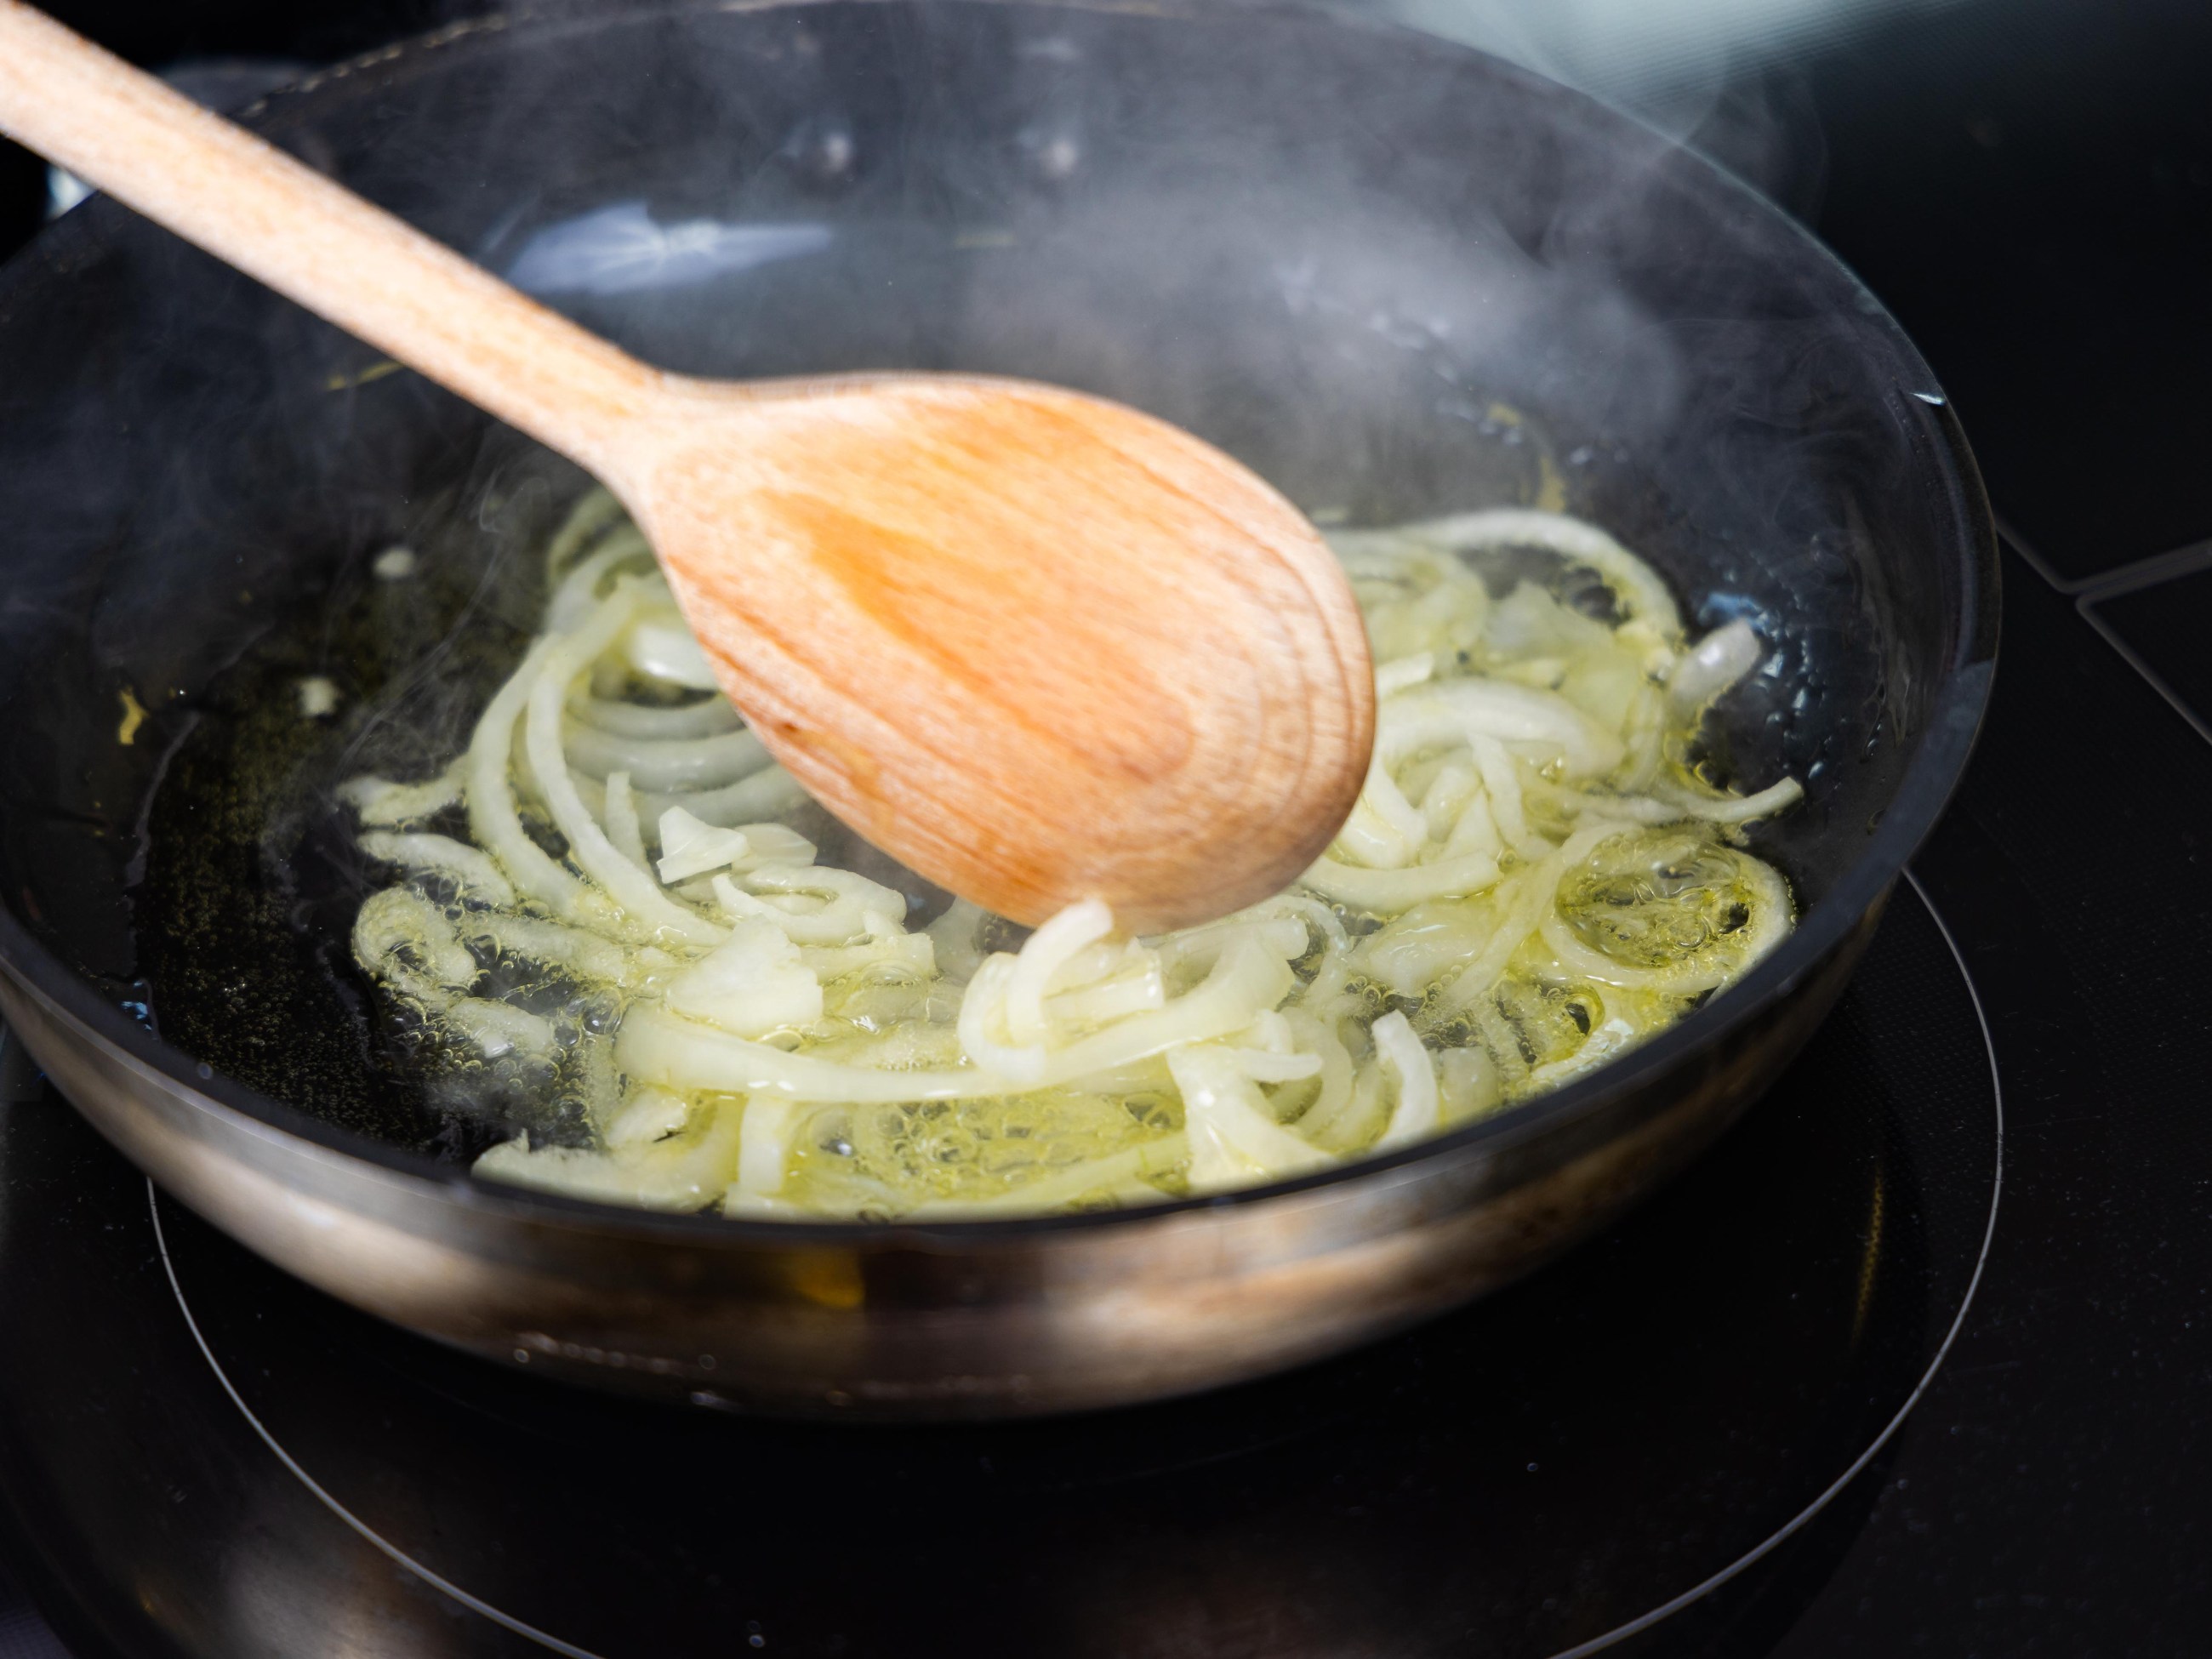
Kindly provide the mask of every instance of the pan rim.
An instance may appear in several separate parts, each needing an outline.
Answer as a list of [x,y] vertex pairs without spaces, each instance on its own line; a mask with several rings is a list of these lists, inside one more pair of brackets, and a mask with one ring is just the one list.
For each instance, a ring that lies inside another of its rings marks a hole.
[[[1931,695],[1931,709],[1896,789],[1857,856],[1782,944],[1736,983],[1657,1037],[1571,1084],[1427,1140],[1287,1181],[1111,1211],[919,1222],[745,1218],[641,1210],[489,1180],[336,1124],[215,1072],[126,1015],[37,938],[0,898],[0,970],[112,1056],[149,1074],[185,1105],[313,1161],[367,1168],[383,1181],[493,1217],[697,1247],[957,1247],[1164,1224],[1195,1212],[1261,1207],[1372,1184],[1417,1168],[1474,1164],[1572,1127],[1763,1014],[1832,955],[1893,885],[1956,792],[1987,708],[1997,650],[2000,567],[1995,525],[1978,468],[1952,405],[1904,329],[1851,269],[1807,229],[1723,167],[1666,139],[1633,115],[1480,51],[1388,22],[1267,3],[1236,7],[1235,21],[1366,33],[1480,65],[1486,72],[1595,107],[1607,119],[1642,130],[1756,216],[1782,221],[1810,257],[1844,280],[1865,317],[1888,333],[1901,364],[1913,371],[1921,419],[1958,558],[1959,618]],[[317,93],[342,81],[369,85],[416,68],[438,50],[484,46],[517,33],[541,38],[650,24],[670,15],[798,9],[820,5],[1020,7],[1130,16],[1170,24],[1225,21],[1222,9],[1181,0],[665,0],[611,16],[525,9],[447,27],[322,70],[249,106],[240,119],[278,132]],[[0,307],[78,247],[103,244],[93,216],[72,211],[0,270]]]

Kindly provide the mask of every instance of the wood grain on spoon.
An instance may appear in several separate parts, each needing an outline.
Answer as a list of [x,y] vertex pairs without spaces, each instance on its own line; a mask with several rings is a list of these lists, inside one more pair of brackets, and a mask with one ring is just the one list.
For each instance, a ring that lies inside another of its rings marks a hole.
[[15,0],[0,0],[0,130],[596,473],[638,518],[723,687],[775,756],[828,807],[916,871],[996,911],[1032,923],[1080,897],[1105,898],[1124,925],[1143,932],[1218,915],[1285,886],[1323,848],[1358,794],[1372,741],[1372,673],[1358,610],[1339,565],[1296,509],[1243,467],[1181,430],[1121,405],[1031,382],[894,374],[740,384],[690,380],[647,367],[254,137],[193,105]]

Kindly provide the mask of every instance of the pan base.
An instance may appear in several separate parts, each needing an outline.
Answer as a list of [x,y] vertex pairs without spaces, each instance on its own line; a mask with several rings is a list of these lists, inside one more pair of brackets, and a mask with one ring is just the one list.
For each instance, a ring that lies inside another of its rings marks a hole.
[[35,1551],[63,1604],[144,1607],[142,1650],[248,1653],[289,1651],[287,1620],[374,1624],[382,1652],[653,1655],[726,1649],[832,1655],[1561,1655],[1635,1635],[1668,1651],[1678,1622],[1656,1617],[1796,1535],[1782,1559],[1823,1577],[1872,1488],[1849,1477],[1882,1454],[1962,1316],[1995,1215],[2000,1127],[1990,1065],[1972,992],[1932,912],[1902,892],[1839,1010],[1778,1087],[1694,1170],[1619,1227],[1510,1291],[1406,1336],[1284,1377],[1165,1407],[994,1427],[897,1429],[774,1424],[612,1400],[484,1365],[397,1332],[297,1285],[150,1190],[57,1103],[0,1107],[0,1320],[41,1336],[0,1383],[0,1486],[64,1493]]

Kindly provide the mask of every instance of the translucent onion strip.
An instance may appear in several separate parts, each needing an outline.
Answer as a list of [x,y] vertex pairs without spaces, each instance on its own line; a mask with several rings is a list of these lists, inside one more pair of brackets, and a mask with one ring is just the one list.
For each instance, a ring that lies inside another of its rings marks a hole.
[[617,738],[646,741],[678,741],[708,738],[739,730],[744,722],[733,707],[717,695],[673,707],[651,705],[584,696],[571,697],[570,712],[579,721]]
[[1427,522],[1414,532],[1442,545],[1468,550],[1525,546],[1543,549],[1593,569],[1606,580],[1630,619],[1643,619],[1672,638],[1683,631],[1679,610],[1663,580],[1649,566],[1603,530],[1562,514],[1502,508]]
[[575,909],[585,891],[582,882],[537,845],[522,827],[511,781],[514,733],[543,665],[559,646],[559,636],[548,635],[534,645],[516,672],[495,696],[476,728],[468,753],[467,802],[471,830],[477,843],[497,860],[520,894],[564,913]]
[[492,859],[477,848],[441,835],[371,830],[360,836],[361,849],[372,858],[416,874],[434,874],[451,881],[463,896],[488,907],[505,908],[516,903],[514,890]]
[[588,775],[603,779],[617,769],[628,772],[635,787],[660,793],[717,788],[749,777],[771,763],[761,740],[747,729],[687,738],[648,738],[623,737],[572,719],[563,728],[563,744],[572,766]]
[[532,764],[558,828],[569,842],[571,857],[608,896],[643,928],[695,945],[719,943],[727,931],[667,896],[650,872],[622,854],[585,807],[568,774],[562,743],[562,714],[569,685],[618,635],[635,611],[635,591],[624,584],[574,635],[562,638],[540,662],[527,698],[527,740]]

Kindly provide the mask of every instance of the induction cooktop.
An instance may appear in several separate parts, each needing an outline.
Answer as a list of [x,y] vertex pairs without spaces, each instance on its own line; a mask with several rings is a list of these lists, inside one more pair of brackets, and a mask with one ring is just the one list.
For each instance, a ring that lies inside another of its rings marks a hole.
[[[896,1430],[789,1425],[609,1400],[459,1357],[354,1313],[270,1270],[151,1189],[0,1041],[0,1656],[582,1655],[1122,1656],[1128,1659],[1407,1659],[1427,1655],[2112,1655],[2212,1652],[2212,121],[2197,91],[2212,64],[2212,22],[2179,0],[1869,9],[1865,27],[1742,83],[1759,121],[1730,128],[1725,99],[1694,136],[1804,211],[1899,313],[1958,401],[2007,526],[2002,655],[1989,726],[1957,803],[1913,866],[1838,1012],[1780,1084],[1695,1169],[1626,1221],[1510,1291],[1395,1340],[1292,1375],[1168,1406],[1009,1426]],[[358,44],[252,32],[246,8],[207,7],[216,43],[315,55]],[[360,8],[362,30],[422,21]]]

